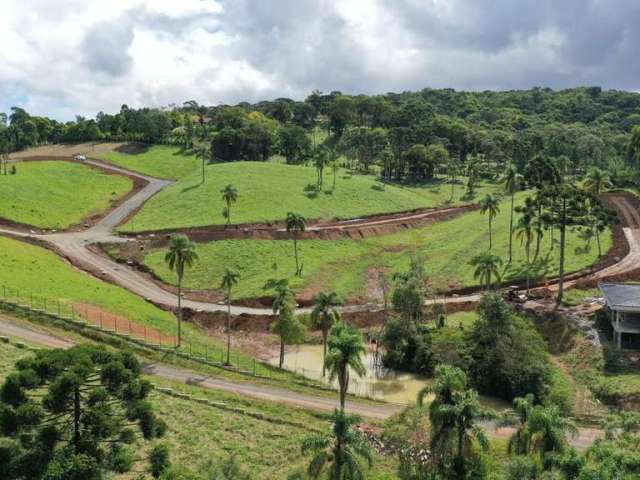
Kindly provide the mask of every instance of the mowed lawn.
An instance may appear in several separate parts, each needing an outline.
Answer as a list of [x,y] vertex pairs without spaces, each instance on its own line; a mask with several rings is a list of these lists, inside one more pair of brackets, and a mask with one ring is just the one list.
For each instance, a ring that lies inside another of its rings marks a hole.
[[180,148],[173,146],[155,145],[140,153],[122,153],[115,151],[111,151],[99,154],[98,157],[116,165],[151,176],[168,179],[178,179],[187,175],[200,168],[201,163],[193,154],[185,154]]
[[[325,171],[323,190],[315,192],[316,170],[312,167],[287,165],[271,162],[234,162],[206,166],[206,182],[201,184],[201,174],[197,169],[191,174],[154,196],[130,222],[120,228],[124,231],[141,231],[224,224],[225,220],[222,214],[224,203],[221,197],[221,191],[227,184],[233,184],[239,192],[237,202],[232,205],[231,223],[271,222],[284,219],[289,211],[301,214],[308,219],[345,219],[378,213],[387,213],[443,205],[450,198],[451,186],[438,180],[423,186],[385,185],[372,175],[350,174],[344,170],[338,171],[335,190],[332,190],[333,176],[331,171]],[[467,203],[462,198],[464,187],[460,184],[456,189],[453,204]],[[496,188],[492,186],[483,186],[478,189],[477,198]]]
[[[225,268],[233,268],[240,273],[241,279],[234,291],[236,298],[261,296],[266,294],[262,287],[267,280],[277,274],[272,267],[276,263],[278,277],[290,277],[291,284],[297,292],[309,295],[321,290],[334,290],[344,297],[367,299],[375,297],[377,268],[386,267],[391,273],[408,269],[411,252],[423,255],[426,274],[433,285],[442,290],[474,285],[478,283],[473,276],[474,268],[468,264],[474,256],[488,250],[488,217],[475,210],[453,219],[425,227],[398,232],[394,234],[357,240],[346,239],[334,241],[314,240],[299,240],[300,259],[304,265],[302,278],[292,277],[295,267],[292,241],[260,240],[233,240],[204,243],[197,246],[200,261],[185,274],[185,285],[191,288],[217,289]],[[570,232],[567,237],[566,272],[576,271],[597,262],[597,248],[593,239],[589,248],[578,232]],[[508,249],[509,203],[506,198],[501,204],[501,211],[493,225],[494,252],[506,261]],[[164,262],[165,250],[156,250],[147,256],[144,262],[166,281],[173,283],[176,277],[169,272]],[[541,245],[541,256],[547,260],[547,277],[556,276],[558,268],[558,247],[550,253],[550,235],[547,231]],[[524,249],[514,236],[514,262],[504,276],[508,280],[523,278],[522,267],[526,259]],[[603,252],[611,246],[611,235],[607,233],[602,236]],[[522,202],[526,194],[522,193],[517,198],[517,203]]]
[[108,210],[113,202],[128,192],[133,186],[132,180],[124,176],[104,173],[97,169],[76,163],[60,161],[16,162],[17,175],[0,176],[0,218],[43,228],[56,229],[63,229],[78,223],[87,217]]

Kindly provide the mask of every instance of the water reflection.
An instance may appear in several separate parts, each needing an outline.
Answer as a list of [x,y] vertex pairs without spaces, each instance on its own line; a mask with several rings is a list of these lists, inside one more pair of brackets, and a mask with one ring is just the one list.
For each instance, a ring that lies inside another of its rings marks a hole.
[[[430,383],[430,379],[413,374],[401,372],[385,368],[376,361],[376,354],[370,350],[365,357],[366,375],[360,379],[352,373],[348,392],[356,395],[379,399],[394,403],[407,404],[415,402],[418,392],[426,385]],[[323,353],[321,345],[299,345],[291,348],[285,355],[284,368],[298,373],[308,378],[316,380],[322,380],[322,363]],[[510,407],[507,402],[490,397],[481,396],[482,404],[500,410]],[[269,360],[271,364],[278,365],[278,357]]]

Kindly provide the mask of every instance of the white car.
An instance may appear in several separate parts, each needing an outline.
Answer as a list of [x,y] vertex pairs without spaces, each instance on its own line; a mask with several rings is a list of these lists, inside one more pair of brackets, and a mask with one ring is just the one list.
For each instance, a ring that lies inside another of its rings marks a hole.
[[85,155],[76,155],[74,158],[75,160],[80,161],[86,161],[87,159]]

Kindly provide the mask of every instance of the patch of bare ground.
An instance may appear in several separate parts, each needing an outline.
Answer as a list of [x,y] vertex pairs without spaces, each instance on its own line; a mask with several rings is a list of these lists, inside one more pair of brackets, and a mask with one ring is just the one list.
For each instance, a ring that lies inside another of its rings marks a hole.
[[[421,227],[452,218],[477,209],[478,205],[465,205],[457,207],[420,209],[389,214],[378,214],[360,218],[355,220],[333,221],[316,220],[309,223],[305,232],[299,236],[304,239],[333,240],[344,238],[359,239],[375,236],[387,235],[405,229]],[[125,232],[124,235],[147,239],[151,239],[155,242],[161,241],[168,242],[169,235],[175,233],[182,233],[187,235],[194,241],[202,242],[231,239],[260,239],[287,240],[291,238],[283,223],[279,222],[272,223],[262,223],[240,224],[227,227],[215,225],[211,226],[138,232],[134,234]]]
[[71,157],[75,155],[97,155],[113,151],[122,151],[119,149],[133,148],[139,144],[128,142],[84,142],[86,143],[64,144],[51,144],[27,149],[19,152],[15,152],[10,155],[10,159],[21,159],[36,156],[46,156]]

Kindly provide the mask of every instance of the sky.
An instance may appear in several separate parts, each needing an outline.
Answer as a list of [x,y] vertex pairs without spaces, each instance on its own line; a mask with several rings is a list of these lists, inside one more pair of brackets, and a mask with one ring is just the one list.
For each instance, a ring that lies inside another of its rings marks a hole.
[[18,104],[32,113],[69,121],[77,115],[92,117],[99,111],[116,112],[124,102],[131,107],[171,105],[193,100],[208,106],[286,97],[303,100],[313,89],[371,94],[420,89],[428,87],[462,90],[495,90],[524,89],[536,86],[562,88],[586,85],[639,91],[640,0],[1,0],[0,31],[0,112]]

